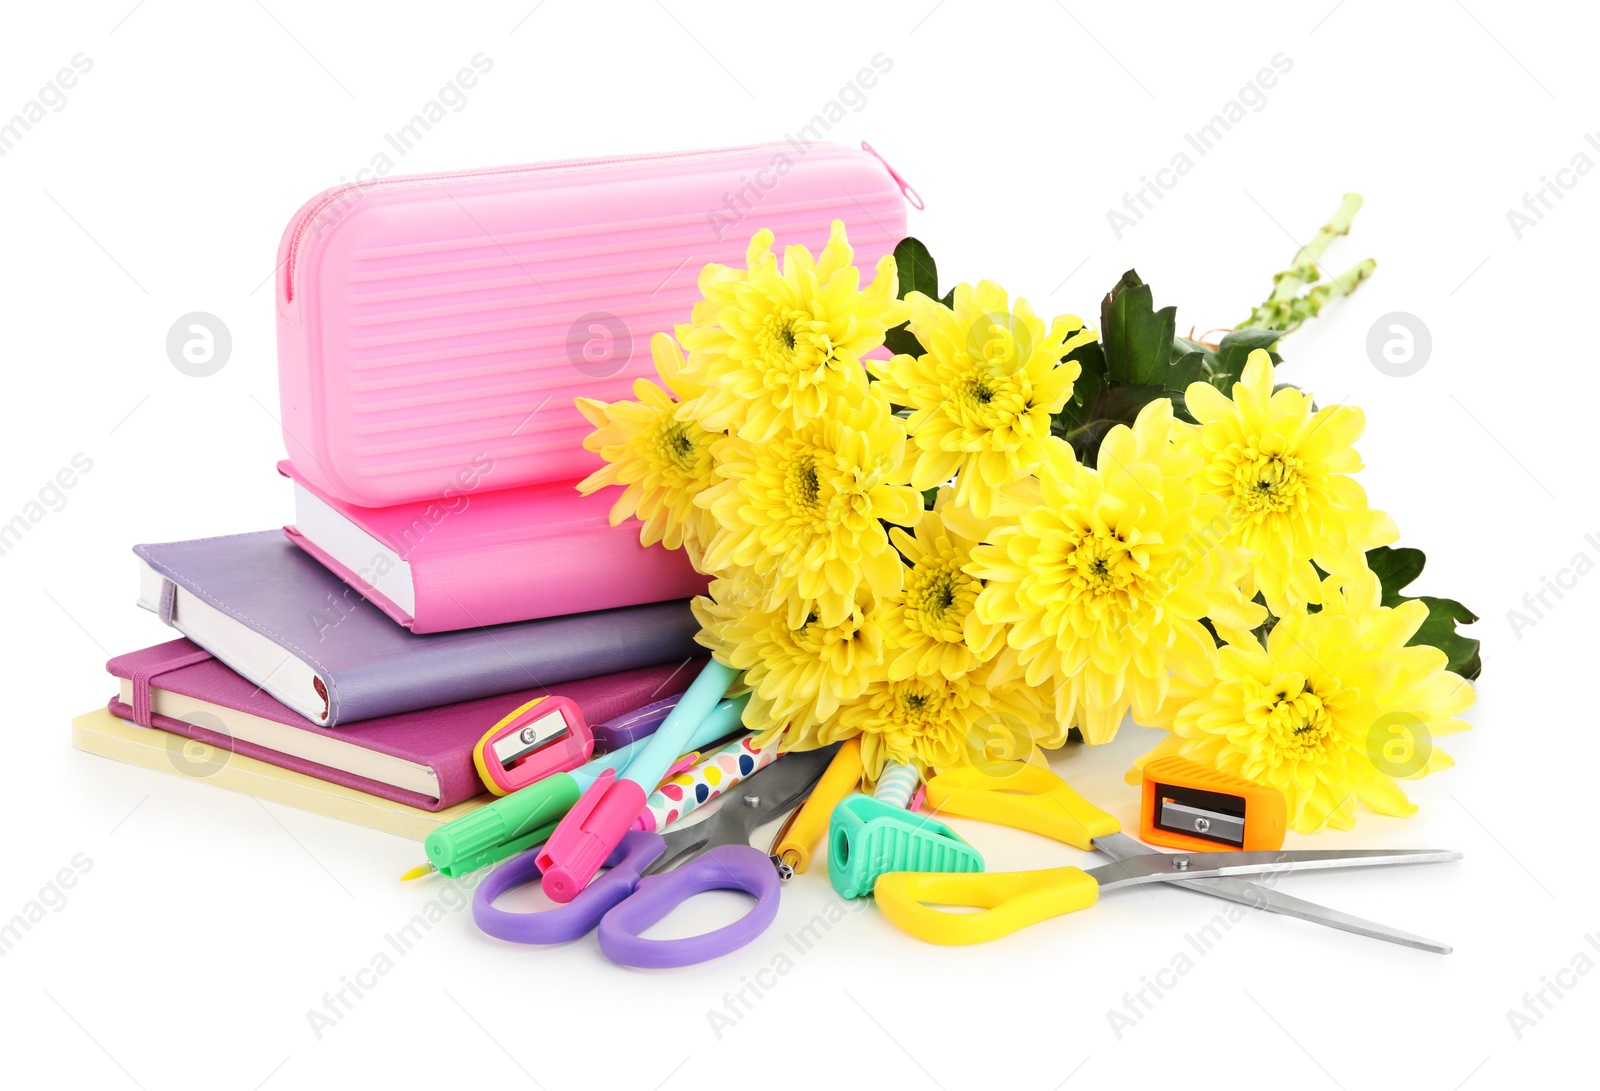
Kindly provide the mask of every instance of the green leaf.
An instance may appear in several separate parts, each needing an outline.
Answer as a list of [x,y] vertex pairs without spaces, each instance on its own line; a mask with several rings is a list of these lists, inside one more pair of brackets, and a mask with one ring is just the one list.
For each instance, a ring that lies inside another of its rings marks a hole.
[[1106,364],[1103,346],[1097,341],[1079,345],[1063,357],[1063,361],[1072,360],[1079,364],[1081,374],[1074,380],[1072,395],[1064,409],[1068,413],[1089,408],[1101,392],[1106,380]]
[[1100,443],[1111,429],[1120,424],[1131,425],[1145,406],[1154,399],[1171,396],[1160,387],[1107,383],[1089,403],[1081,407],[1069,403],[1053,420],[1053,433],[1071,442],[1080,461],[1088,465],[1095,464]]
[[1368,551],[1366,555],[1369,567],[1379,578],[1383,591],[1382,606],[1393,607],[1406,599],[1399,592],[1414,581],[1423,571],[1425,564],[1425,554],[1419,549],[1404,547],[1379,547]]
[[885,334],[885,344],[892,353],[919,356],[924,354],[925,350],[914,336],[910,332],[907,324],[903,323],[887,330]]
[[1417,598],[1428,607],[1428,617],[1407,645],[1428,645],[1441,649],[1448,657],[1448,669],[1469,680],[1476,679],[1481,673],[1480,641],[1465,636],[1455,630],[1458,624],[1470,625],[1479,618],[1458,601],[1430,596],[1406,596],[1399,593],[1421,574],[1425,565],[1425,554],[1419,549],[1379,547],[1366,553],[1369,566],[1379,578],[1382,589],[1382,605],[1392,607]]
[[[1169,394],[1180,395],[1192,383],[1204,379],[1204,352],[1186,352],[1171,363],[1164,385]],[[1193,422],[1181,397],[1176,397],[1175,407],[1183,419]]]
[[[1081,461],[1091,450],[1091,431],[1095,421],[1098,402],[1104,388],[1106,366],[1103,348],[1097,340],[1078,346],[1066,355],[1062,360],[1076,360],[1080,367],[1080,374],[1074,382],[1072,395],[1064,407],[1052,418],[1052,431],[1056,436],[1069,439]],[[1092,445],[1097,446],[1099,437],[1093,436]]]
[[[931,297],[937,297],[937,272],[934,260],[924,244],[914,237],[905,237],[894,249],[899,281],[900,298],[905,298],[911,291],[919,291]],[[921,356],[926,350],[909,331],[908,324],[903,323],[886,331],[885,344],[893,353]]]
[[952,287],[940,300],[941,304],[947,308],[953,308],[954,287]]
[[[1231,395],[1232,385],[1239,381],[1250,352],[1259,349],[1270,349],[1283,334],[1275,330],[1250,328],[1231,331],[1222,338],[1216,349],[1207,353],[1205,361],[1206,379],[1224,393]],[[1274,364],[1282,359],[1275,353],[1271,353]]]
[[[1175,336],[1176,314],[1174,306],[1155,312],[1150,290],[1132,270],[1126,272],[1102,303],[1101,341],[1080,346],[1064,358],[1078,360],[1082,372],[1074,384],[1073,397],[1052,422],[1052,433],[1071,442],[1081,462],[1094,464],[1103,437],[1118,424],[1132,424],[1142,409],[1155,398],[1170,398],[1202,375],[1204,346]],[[1180,403],[1174,399],[1174,410],[1188,418]]]
[[895,246],[894,253],[899,278],[900,298],[904,298],[913,290],[933,298],[938,298],[936,266],[934,260],[924,244],[914,237],[906,237]]
[[1418,596],[1429,607],[1429,616],[1408,644],[1425,644],[1440,648],[1449,658],[1449,669],[1469,680],[1477,679],[1481,674],[1480,641],[1465,636],[1456,631],[1456,624],[1470,624],[1479,619],[1458,601],[1427,596]]
[[1170,306],[1159,311],[1154,310],[1151,288],[1142,282],[1135,271],[1129,269],[1103,301],[1101,338],[1104,345],[1108,377],[1113,383],[1165,386],[1171,364],[1176,323],[1176,308]]
[[[1177,335],[1173,341],[1171,367],[1164,381],[1169,391],[1180,394],[1193,382],[1205,379],[1205,359],[1208,351],[1205,345]],[[1182,397],[1173,398],[1175,411],[1180,418],[1193,423]]]
[[1099,406],[1102,413],[1117,422],[1131,425],[1145,406],[1158,398],[1169,397],[1171,392],[1159,385],[1109,384],[1099,400]]

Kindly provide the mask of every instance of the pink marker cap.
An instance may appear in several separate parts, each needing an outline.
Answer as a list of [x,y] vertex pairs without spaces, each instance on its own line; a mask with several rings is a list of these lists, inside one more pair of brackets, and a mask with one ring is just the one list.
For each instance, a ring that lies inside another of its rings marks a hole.
[[644,808],[647,799],[644,787],[627,778],[617,779],[614,771],[607,771],[596,780],[562,820],[536,859],[542,873],[541,886],[547,896],[559,903],[568,903],[585,888],[608,858]]

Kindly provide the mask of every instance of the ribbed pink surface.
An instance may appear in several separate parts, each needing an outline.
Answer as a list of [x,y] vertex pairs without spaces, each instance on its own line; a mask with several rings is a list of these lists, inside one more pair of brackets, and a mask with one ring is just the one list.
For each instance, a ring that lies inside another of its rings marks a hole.
[[762,226],[774,230],[779,244],[821,249],[833,219],[844,219],[859,263],[870,267],[904,235],[904,202],[899,186],[878,159],[862,151],[829,145],[773,146],[386,181],[313,199],[290,224],[281,247],[278,293],[280,376],[285,441],[296,469],[323,491],[360,506],[383,506],[438,497],[456,485],[455,475],[488,457],[494,465],[479,487],[497,489],[581,477],[599,464],[580,444],[589,427],[571,404],[578,394],[609,400],[630,397],[633,379],[654,374],[648,339],[685,321],[698,296],[697,273],[709,261],[743,266],[747,238]]

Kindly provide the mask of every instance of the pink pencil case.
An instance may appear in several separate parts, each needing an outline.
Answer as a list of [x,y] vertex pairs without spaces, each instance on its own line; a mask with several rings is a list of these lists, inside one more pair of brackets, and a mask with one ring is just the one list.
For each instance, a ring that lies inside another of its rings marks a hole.
[[649,338],[689,319],[701,267],[710,261],[742,266],[749,236],[762,227],[773,229],[778,244],[821,249],[834,219],[844,220],[859,264],[871,266],[904,236],[907,186],[871,149],[787,142],[696,152],[595,159],[365,181],[331,189],[308,202],[292,219],[280,243],[276,294],[282,421],[286,446],[297,471],[321,491],[354,505],[376,507],[438,498],[456,486],[458,475],[485,458],[494,460],[494,489],[579,479],[601,463],[580,445],[590,427],[571,404],[575,396],[627,399],[634,379],[654,375]]

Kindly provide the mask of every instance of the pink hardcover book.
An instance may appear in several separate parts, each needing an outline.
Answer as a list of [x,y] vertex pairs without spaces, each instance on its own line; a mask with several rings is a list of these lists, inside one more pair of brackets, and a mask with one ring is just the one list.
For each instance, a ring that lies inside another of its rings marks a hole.
[[295,525],[285,528],[287,537],[415,634],[435,633],[690,598],[705,591],[708,579],[694,571],[685,552],[641,546],[638,519],[611,526],[612,489],[582,497],[570,481],[494,490],[492,467],[481,478],[441,499],[382,508],[358,508],[326,493],[286,460],[277,468],[296,485]]
[[[504,716],[534,698],[553,692],[576,701],[589,723],[599,723],[683,690],[696,675],[701,661],[643,668],[560,684],[551,690],[539,688],[329,728],[319,727],[278,702],[186,639],[178,639],[113,658],[106,669],[121,682],[120,694],[109,702],[110,711],[121,718],[431,812],[444,809],[484,792],[471,755],[476,742]],[[175,753],[172,760],[182,768],[183,755]]]
[[702,266],[710,262],[743,265],[749,237],[762,227],[773,229],[778,245],[824,246],[833,220],[845,222],[859,263],[869,267],[904,238],[908,186],[870,149],[794,141],[683,153],[645,154],[368,180],[331,189],[308,202],[291,221],[280,243],[276,303],[283,436],[290,456],[323,493],[353,504],[380,507],[442,497],[484,457],[496,464],[489,489],[581,479],[601,463],[580,441],[592,429],[572,404],[576,394],[611,401],[628,398],[635,378],[654,376],[649,338],[689,319]]

